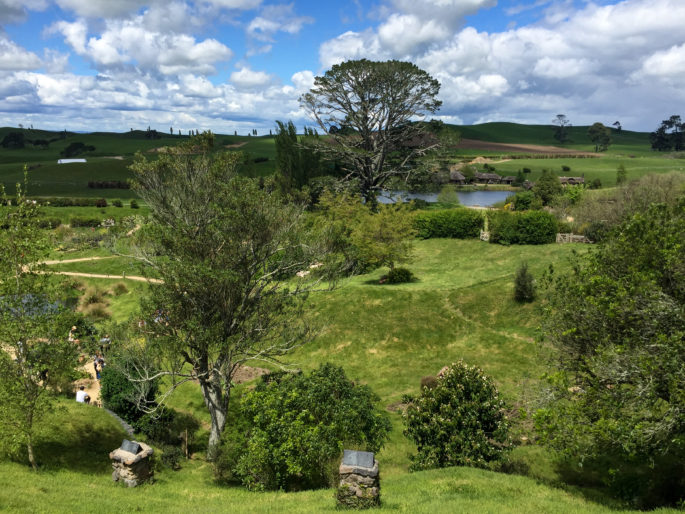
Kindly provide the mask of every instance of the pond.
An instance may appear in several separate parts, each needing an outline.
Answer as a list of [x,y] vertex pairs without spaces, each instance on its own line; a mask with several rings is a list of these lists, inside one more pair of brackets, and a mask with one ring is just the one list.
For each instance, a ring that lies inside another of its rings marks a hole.
[[[457,191],[457,195],[462,206],[478,206],[487,207],[504,200],[515,193],[512,191]],[[387,191],[378,196],[379,203],[394,203],[398,197],[404,200],[420,199],[429,202],[436,202],[438,193],[413,193],[405,191]]]

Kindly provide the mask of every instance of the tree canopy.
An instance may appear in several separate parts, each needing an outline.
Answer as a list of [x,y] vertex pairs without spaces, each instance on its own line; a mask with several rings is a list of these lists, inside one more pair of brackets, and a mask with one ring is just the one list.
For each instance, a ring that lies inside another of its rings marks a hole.
[[[442,104],[437,98],[440,87],[439,82],[412,63],[399,61],[376,62],[364,59],[344,62],[334,66],[322,76],[316,77],[314,87],[300,99],[300,103],[330,138],[330,142],[319,145],[320,150],[336,157],[344,164],[348,177],[358,179],[361,194],[369,201],[374,202],[376,193],[392,176],[407,175],[412,171],[406,165],[418,155],[438,146],[438,139],[430,136],[424,125],[414,122],[427,114],[436,112]],[[393,153],[401,155],[400,159],[391,159]]]
[[659,151],[668,151],[672,150],[679,151],[685,149],[685,124],[682,120],[680,115],[671,115],[668,120],[663,120],[658,128],[650,134],[650,141],[653,149]]
[[595,151],[598,152],[606,151],[611,143],[611,133],[610,129],[599,122],[595,122],[588,130],[588,136],[595,146]]
[[[310,332],[302,312],[305,287],[294,275],[316,261],[315,246],[305,239],[301,206],[283,202],[277,193],[259,187],[259,182],[236,174],[242,156],[237,153],[209,153],[213,137],[207,132],[152,161],[139,156],[132,166],[136,179],[136,190],[150,207],[152,222],[140,232],[142,257],[161,279],[161,283],[151,284],[149,297],[142,304],[145,323],[142,330],[147,337],[146,348],[130,350],[139,374],[132,378],[142,384],[162,376],[173,376],[171,390],[188,380],[198,382],[211,418],[208,455],[212,458],[226,423],[233,378],[239,367],[249,362],[278,362],[285,353],[307,340]],[[280,281],[285,278],[293,278],[287,285]]]

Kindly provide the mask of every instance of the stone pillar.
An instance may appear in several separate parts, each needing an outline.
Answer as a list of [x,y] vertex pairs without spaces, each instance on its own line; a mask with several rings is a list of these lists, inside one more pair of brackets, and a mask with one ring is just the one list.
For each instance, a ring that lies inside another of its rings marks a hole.
[[343,508],[362,509],[380,506],[380,486],[378,462],[374,458],[374,453],[345,450],[344,457],[339,469],[340,480],[336,496],[338,506]]
[[[118,448],[109,454],[113,466],[112,480],[116,482],[120,480],[130,487],[134,487],[153,478],[153,474],[151,458],[154,449],[144,443],[134,443],[132,444],[140,446],[136,454],[123,448]],[[125,440],[124,443],[131,443]],[[125,447],[131,447],[121,444]]]

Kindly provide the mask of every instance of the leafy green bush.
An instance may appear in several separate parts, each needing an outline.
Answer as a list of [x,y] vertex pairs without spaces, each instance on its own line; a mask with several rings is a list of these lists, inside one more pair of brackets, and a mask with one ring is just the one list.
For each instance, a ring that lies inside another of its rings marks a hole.
[[440,237],[457,238],[476,238],[480,236],[480,231],[483,227],[484,218],[479,211],[471,209],[447,209],[418,213],[414,219],[414,226],[417,231],[417,236],[423,239]]
[[488,463],[501,459],[510,447],[508,435],[508,423],[504,413],[505,405],[492,381],[479,368],[457,361],[438,374],[436,387],[423,387],[420,397],[408,396],[403,400],[409,404],[404,416],[406,427],[404,433],[417,445],[418,453],[412,457],[414,470],[458,466],[486,467]]
[[112,205],[119,208],[123,207],[123,204],[121,200],[115,199],[117,200],[113,200]]
[[530,191],[522,191],[517,193],[512,197],[510,201],[514,205],[514,210],[518,211],[529,210],[540,210],[542,207],[542,202],[535,194]]
[[138,209],[139,207],[139,206],[138,202],[134,199],[133,198],[130,202],[130,208],[133,209]]
[[280,374],[277,378],[265,379],[256,389],[245,394],[241,402],[241,415],[246,424],[246,432],[237,435],[244,438],[244,442],[227,440],[230,447],[226,453],[235,461],[234,474],[248,488],[257,490],[274,489],[295,489],[331,486],[343,448],[358,448],[376,452],[381,448],[391,428],[387,414],[374,406],[378,398],[367,386],[357,385],[347,379],[342,368],[329,364],[324,364],[307,376],[303,374]]
[[392,284],[403,283],[411,282],[414,278],[412,273],[409,269],[401,267],[395,267],[388,272],[387,278],[387,282]]
[[38,226],[41,228],[47,228],[52,229],[56,228],[60,226],[61,222],[60,218],[54,217],[46,217],[38,220]]
[[518,302],[530,302],[534,300],[535,296],[535,285],[533,276],[528,270],[527,263],[522,263],[516,272],[514,286],[514,299]]
[[99,227],[101,224],[101,220],[98,218],[94,218],[78,216],[79,217],[72,217],[70,220],[70,224],[72,228],[81,227]]
[[[100,382],[101,388],[100,392],[104,407],[112,411],[129,423],[134,424],[146,414],[138,408],[137,404],[134,400],[137,392],[135,386],[122,371],[113,366],[105,366],[101,374],[101,378]],[[157,391],[157,385],[153,384],[150,388],[147,397],[147,401],[153,402]]]
[[546,244],[556,242],[557,222],[552,214],[542,211],[529,211],[512,213],[503,211],[491,214],[489,219],[490,243],[509,244]]
[[103,198],[100,198],[96,200],[95,205],[96,207],[103,208],[108,206],[107,200]]

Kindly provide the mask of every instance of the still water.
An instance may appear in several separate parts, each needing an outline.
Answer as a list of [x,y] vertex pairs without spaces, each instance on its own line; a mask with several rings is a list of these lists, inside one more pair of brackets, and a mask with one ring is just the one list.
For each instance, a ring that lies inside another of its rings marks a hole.
[[[487,207],[501,201],[514,194],[512,191],[473,191],[459,192],[458,190],[457,195],[462,206],[478,206]],[[392,203],[396,201],[398,197],[403,200],[420,199],[429,202],[436,202],[438,193],[412,193],[404,191],[390,191],[378,196],[379,203]]]

